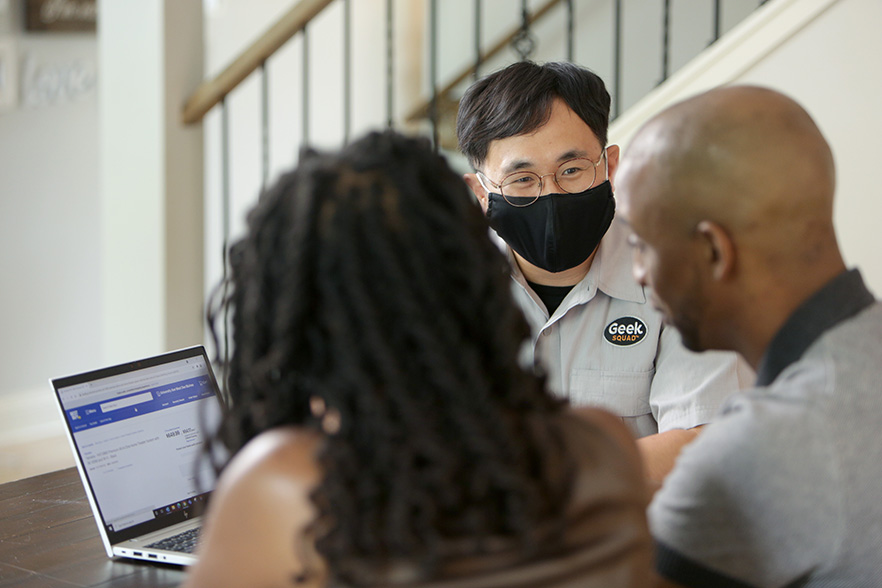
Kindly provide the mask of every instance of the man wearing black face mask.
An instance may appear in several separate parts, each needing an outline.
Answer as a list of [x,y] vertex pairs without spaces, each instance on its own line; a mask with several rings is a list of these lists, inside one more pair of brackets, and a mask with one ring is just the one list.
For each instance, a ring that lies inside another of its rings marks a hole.
[[572,64],[519,62],[480,80],[467,90],[460,104],[457,125],[458,143],[476,172],[464,175],[496,232],[509,245],[515,296],[531,325],[534,339],[525,359],[543,369],[551,389],[579,405],[602,406],[619,415],[639,440],[649,480],[658,483],[670,469],[680,449],[714,416],[723,400],[731,393],[752,383],[754,375],[746,364],[731,353],[695,354],[684,349],[674,328],[666,328],[658,311],[647,304],[646,291],[632,278],[626,232],[616,223],[613,184],[619,158],[619,146],[606,145],[610,98],[601,79],[591,71]]

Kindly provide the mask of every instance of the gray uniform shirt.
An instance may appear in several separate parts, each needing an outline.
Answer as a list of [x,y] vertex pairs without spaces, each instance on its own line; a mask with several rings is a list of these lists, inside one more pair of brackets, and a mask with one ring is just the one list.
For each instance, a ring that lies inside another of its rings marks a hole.
[[771,343],[758,372],[760,379],[770,384],[735,396],[726,403],[722,416],[704,430],[699,438],[684,449],[649,510],[651,530],[657,542],[657,568],[662,575],[684,586],[745,587],[874,587],[882,585],[882,437],[878,432],[882,417],[882,303],[875,303],[856,271],[843,274],[797,311]]
[[716,414],[726,396],[753,383],[754,374],[744,361],[729,352],[693,353],[683,347],[676,329],[664,326],[661,314],[648,304],[645,290],[633,279],[630,248],[626,241],[627,229],[614,221],[601,243],[588,274],[570,292],[550,317],[541,298],[530,288],[512,257],[513,294],[531,326],[532,339],[522,358],[526,365],[541,365],[547,376],[550,390],[569,398],[573,404],[599,406],[619,415],[636,436],[640,437],[673,429],[686,429],[707,423]]

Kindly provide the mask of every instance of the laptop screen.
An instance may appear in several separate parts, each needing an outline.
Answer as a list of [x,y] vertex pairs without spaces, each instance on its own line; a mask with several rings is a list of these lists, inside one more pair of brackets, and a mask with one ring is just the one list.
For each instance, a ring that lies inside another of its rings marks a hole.
[[53,381],[76,450],[110,541],[114,543],[185,520],[201,511],[214,483],[214,472],[202,453],[204,440],[215,430],[221,415],[221,406],[216,384],[203,348],[199,347]]

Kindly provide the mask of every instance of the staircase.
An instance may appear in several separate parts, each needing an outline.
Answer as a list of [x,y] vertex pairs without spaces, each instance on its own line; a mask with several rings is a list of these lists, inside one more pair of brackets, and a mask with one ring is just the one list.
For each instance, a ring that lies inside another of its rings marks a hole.
[[[605,80],[613,98],[612,115],[616,118],[765,3],[759,0],[305,0],[284,6],[284,1],[251,3],[217,0],[205,3],[210,76],[188,99],[181,115],[185,122],[205,124],[206,285],[210,289],[224,274],[221,251],[244,230],[244,219],[262,187],[283,170],[295,164],[301,147],[334,149],[369,130],[388,127],[407,133],[427,135],[455,166],[466,172],[466,164],[456,151],[454,128],[458,98],[474,79],[522,58],[537,61],[570,60],[591,68]],[[244,44],[240,52],[218,67],[211,48],[221,46],[248,21],[253,25],[262,7],[265,12],[264,33]]]
[[[606,80],[613,102],[614,119],[766,2],[753,0],[303,0],[286,6],[216,0],[207,3],[206,30],[210,76],[187,101],[181,116],[189,124],[204,122],[206,142],[206,284],[214,285],[224,272],[220,251],[244,229],[244,219],[262,187],[295,162],[302,146],[332,149],[371,129],[391,127],[406,133],[426,135],[465,172],[465,163],[456,152],[454,125],[459,96],[476,77],[523,58],[536,61],[571,60],[591,68]],[[255,20],[262,6],[266,13],[265,31],[220,67],[213,66],[213,47],[223,46],[230,33]]]

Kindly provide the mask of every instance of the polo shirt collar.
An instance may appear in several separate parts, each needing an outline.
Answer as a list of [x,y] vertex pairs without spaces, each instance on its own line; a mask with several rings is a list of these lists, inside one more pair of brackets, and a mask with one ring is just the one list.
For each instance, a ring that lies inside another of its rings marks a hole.
[[[631,252],[627,240],[627,230],[614,220],[599,246],[589,271],[581,281],[575,285],[558,310],[563,311],[576,305],[588,302],[595,296],[598,290],[613,298],[641,304],[646,303],[646,296],[643,288],[634,280],[631,269]],[[513,279],[529,291],[526,279],[518,265],[511,248],[507,248]]]
[[875,302],[875,298],[866,287],[859,270],[853,269],[841,273],[813,295],[796,310],[773,338],[761,360],[757,370],[756,386],[764,386],[772,383],[785,368],[799,359],[808,348],[825,332],[841,322],[855,315]]
[[614,220],[607,233],[602,240],[588,274],[577,286],[588,283],[612,298],[642,304],[646,302],[646,297],[644,289],[633,277],[632,268],[632,253],[627,240],[627,230],[618,222]]

